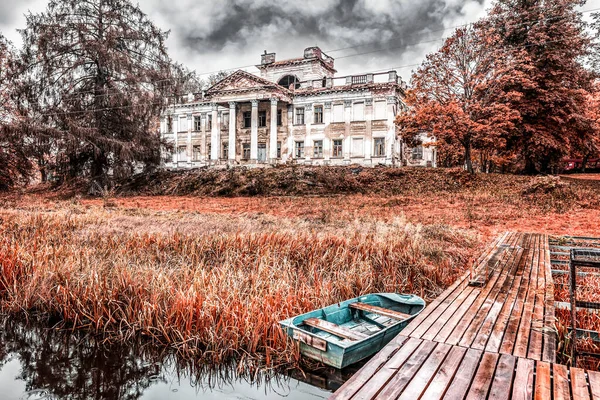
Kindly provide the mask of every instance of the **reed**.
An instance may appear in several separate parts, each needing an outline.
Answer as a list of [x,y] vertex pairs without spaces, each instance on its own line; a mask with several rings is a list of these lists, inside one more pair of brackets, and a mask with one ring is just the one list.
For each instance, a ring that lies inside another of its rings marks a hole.
[[[281,218],[276,225],[270,216],[239,216],[231,220],[213,215],[184,215],[193,219],[195,230],[159,233],[154,225],[161,214],[136,215],[137,228],[116,229],[117,222],[131,212],[97,207],[85,208],[75,203],[53,212],[13,210],[0,213],[0,309],[10,313],[35,312],[58,318],[64,326],[96,332],[111,340],[125,340],[141,336],[176,349],[183,355],[220,362],[242,357],[258,358],[269,365],[295,364],[298,360],[298,352],[278,326],[278,320],[369,292],[408,292],[431,299],[458,277],[477,242],[474,235],[442,225],[416,226],[400,218],[385,222],[369,219],[340,223]],[[212,225],[215,217],[221,221],[221,230]]]

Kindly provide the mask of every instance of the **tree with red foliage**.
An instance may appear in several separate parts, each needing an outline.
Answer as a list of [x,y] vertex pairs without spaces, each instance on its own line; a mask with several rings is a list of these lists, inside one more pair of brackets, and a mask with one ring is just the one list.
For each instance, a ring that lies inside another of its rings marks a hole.
[[45,126],[48,140],[43,141],[45,148],[50,149],[55,173],[62,178],[80,176],[103,181],[110,176],[127,176],[138,167],[150,168],[160,162],[160,139],[155,123],[171,87],[171,64],[165,49],[166,33],[157,28],[138,7],[126,0],[50,0],[46,12],[26,15],[27,27],[21,31],[24,43],[22,58],[29,84],[24,86],[31,109],[36,111],[32,116],[31,126]]
[[427,56],[426,60],[412,76],[411,87],[406,98],[409,109],[405,114],[399,115],[396,121],[400,127],[404,138],[409,144],[415,144],[423,134],[435,137],[442,157],[452,158],[452,156],[444,155],[444,151],[461,148],[464,166],[469,172],[473,172],[473,150],[493,149],[498,155],[503,147],[502,136],[513,128],[518,115],[504,104],[494,101],[490,96],[502,70],[495,64],[497,60],[494,45],[496,37],[484,35],[480,25],[457,29],[452,37],[448,38],[440,50]]
[[497,0],[485,22],[489,34],[497,38],[496,64],[504,68],[492,97],[498,104],[506,104],[515,112],[519,112],[519,118],[513,129],[502,136],[506,144],[506,150],[518,156],[520,169],[528,173],[548,172],[566,155],[590,142],[595,131],[592,122],[585,113],[587,95],[592,81],[592,73],[584,68],[581,60],[590,51],[590,40],[585,31],[586,26],[574,8],[584,4],[584,0]]

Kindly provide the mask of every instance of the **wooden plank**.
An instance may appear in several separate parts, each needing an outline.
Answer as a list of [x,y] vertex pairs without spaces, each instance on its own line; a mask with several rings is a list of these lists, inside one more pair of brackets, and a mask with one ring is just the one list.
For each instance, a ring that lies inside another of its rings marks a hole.
[[536,364],[536,376],[535,383],[534,400],[546,400],[551,398],[551,385],[550,368],[550,364],[546,362],[538,361]]
[[468,349],[458,346],[453,346],[443,363],[420,398],[432,400],[440,399],[444,394],[455,375]]
[[518,330],[513,353],[515,356],[522,357],[526,357],[527,355],[529,341],[531,329],[531,323],[533,315],[533,310],[535,303],[535,296],[537,287],[538,265],[538,256],[536,249],[539,245],[539,235],[536,234],[533,244],[534,248],[532,252],[533,253],[533,257],[531,270],[530,283],[525,300],[524,308]]
[[525,263],[525,267],[523,271],[521,286],[517,298],[510,315],[509,322],[505,331],[500,349],[500,353],[507,354],[511,354],[513,353],[520,323],[525,305],[526,296],[529,289],[530,281],[532,270],[529,266],[533,256],[531,248],[533,238],[528,234],[528,244],[524,251]]
[[536,363],[532,360],[521,358],[517,360],[517,365],[512,392],[512,400],[531,400],[533,395],[534,369]]
[[[415,330],[425,325],[427,327],[431,326],[437,318],[460,293],[460,290],[467,286],[467,280],[470,273],[468,270],[466,273],[432,302],[415,318],[402,331],[404,335],[414,337],[419,337],[425,332],[420,332],[414,333]],[[479,258],[478,263],[485,261],[487,257],[491,257],[491,250],[496,246],[500,245],[511,233],[505,232],[496,238],[492,246],[487,247]],[[444,307],[440,311],[440,306]]]
[[[512,295],[516,296],[520,283],[522,277],[516,277],[509,273],[511,279],[507,279],[504,285],[495,299],[488,299],[487,303],[489,310],[483,321],[472,342],[471,347],[484,350],[488,340],[488,339],[497,323],[503,309],[507,308],[507,296]],[[507,268],[511,270],[518,265],[523,250],[519,249],[507,263]]]
[[466,399],[467,400],[486,399],[491,385],[499,355],[495,353],[485,353],[474,377]]
[[423,342],[419,339],[411,338],[404,343],[404,345],[384,364],[383,364],[371,378],[368,383],[362,386],[354,395],[351,399],[372,399],[376,397],[380,391],[387,383],[399,370],[416,351],[421,348]]
[[553,391],[555,400],[566,400],[570,399],[570,392],[569,385],[568,370],[566,366],[558,364],[552,364],[553,378]]
[[[505,269],[500,273],[496,273],[488,283],[486,287],[482,288],[478,297],[472,303],[466,312],[453,328],[452,332],[447,337],[445,340],[448,344],[456,345],[462,339],[463,335],[469,328],[478,311],[487,298],[490,293],[495,289],[498,282],[504,282],[507,276]],[[504,244],[514,244],[519,239],[519,235],[512,235],[510,238],[511,241]],[[448,331],[445,328],[444,331]]]
[[522,249],[515,273],[516,278],[510,293],[503,306],[497,321],[491,333],[487,344],[484,350],[492,352],[499,352],[508,327],[511,320],[511,315],[514,319],[513,312],[516,308],[519,295],[528,284],[528,276],[522,276],[529,253],[530,239],[530,235],[523,235],[521,243]]
[[541,360],[543,344],[542,332],[543,332],[545,320],[544,321],[545,298],[545,266],[543,260],[543,244],[544,240],[542,235],[539,235],[539,242],[536,251],[538,258],[538,278],[536,284],[535,297],[535,302],[533,310],[531,325],[530,337],[528,346],[527,357],[537,360]]
[[444,344],[438,344],[435,349],[406,387],[398,399],[407,400],[413,400],[420,397],[423,392],[428,386],[437,372],[440,366],[447,356],[452,346]]
[[443,398],[443,399],[448,400],[462,399],[468,391],[478,366],[481,359],[482,352],[474,349],[468,349],[450,385]]
[[367,312],[384,316],[400,321],[405,320],[411,317],[412,315],[380,307],[360,302],[349,304],[349,307]]
[[396,398],[407,386],[437,345],[435,342],[427,341],[423,341],[419,347],[407,361],[399,368],[397,373],[387,382],[381,391],[377,396],[378,399]]
[[369,336],[349,329],[330,322],[316,318],[309,318],[303,321],[303,325],[304,324],[318,329],[332,334],[348,340],[355,341],[362,340],[368,338]]
[[467,285],[464,289],[451,305],[443,312],[435,323],[429,327],[429,328],[422,337],[425,340],[434,340],[434,339],[452,318],[456,312],[459,312],[465,301],[470,295],[473,291],[473,287]]
[[590,400],[590,396],[586,380],[585,371],[580,368],[570,367],[571,388],[572,396],[573,400]]
[[556,346],[557,334],[555,326],[555,319],[554,286],[552,271],[552,267],[550,259],[550,251],[548,235],[544,235],[544,267],[546,275],[545,290],[545,298],[544,323],[543,340],[542,359],[543,361],[554,362],[556,361]]
[[480,290],[471,290],[468,296],[458,309],[456,309],[453,315],[439,331],[434,338],[435,341],[442,342],[446,342],[449,337],[468,311],[472,306],[476,299],[480,294]]
[[593,400],[600,400],[600,372],[592,371],[587,371],[590,390],[592,397]]
[[488,398],[490,400],[509,400],[510,396],[510,390],[512,383],[513,375],[516,362],[516,358],[506,354],[500,356],[494,377],[492,383],[490,394]]
[[345,382],[330,398],[334,400],[345,399],[349,399],[367,383],[371,384],[370,380],[403,346],[408,339],[407,337],[402,336],[398,336],[379,352],[353,376],[353,378]]
[[[471,347],[476,335],[496,300],[499,295],[502,301],[502,293],[506,293],[511,286],[514,279],[514,275],[509,274],[507,266],[511,263],[512,258],[508,252],[505,252],[506,256],[503,261],[501,273],[501,277],[495,283],[493,288],[485,299],[481,304],[480,308],[476,312],[464,333],[459,343],[462,346]],[[520,239],[516,235],[515,240]],[[485,346],[479,346],[480,350]],[[517,243],[510,243],[513,245]]]

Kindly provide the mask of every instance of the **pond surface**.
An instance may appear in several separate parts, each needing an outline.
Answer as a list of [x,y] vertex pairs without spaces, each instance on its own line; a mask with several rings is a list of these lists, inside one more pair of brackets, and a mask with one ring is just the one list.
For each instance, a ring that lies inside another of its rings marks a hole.
[[0,398],[7,400],[68,399],[124,399],[128,400],[147,399],[278,399],[325,399],[352,374],[329,371],[320,374],[295,372],[290,375],[274,375],[268,376],[258,373],[237,375],[234,368],[216,368],[192,366],[178,359],[174,354],[146,346],[107,344],[94,337],[52,329],[45,325],[26,323],[4,318],[0,319]]

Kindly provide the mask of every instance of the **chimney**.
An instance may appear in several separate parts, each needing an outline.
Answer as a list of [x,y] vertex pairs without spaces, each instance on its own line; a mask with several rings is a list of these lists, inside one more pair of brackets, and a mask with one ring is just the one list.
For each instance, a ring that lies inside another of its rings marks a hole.
[[261,65],[266,65],[271,64],[275,62],[275,59],[276,53],[267,53],[266,49],[264,52],[265,53],[261,55]]

